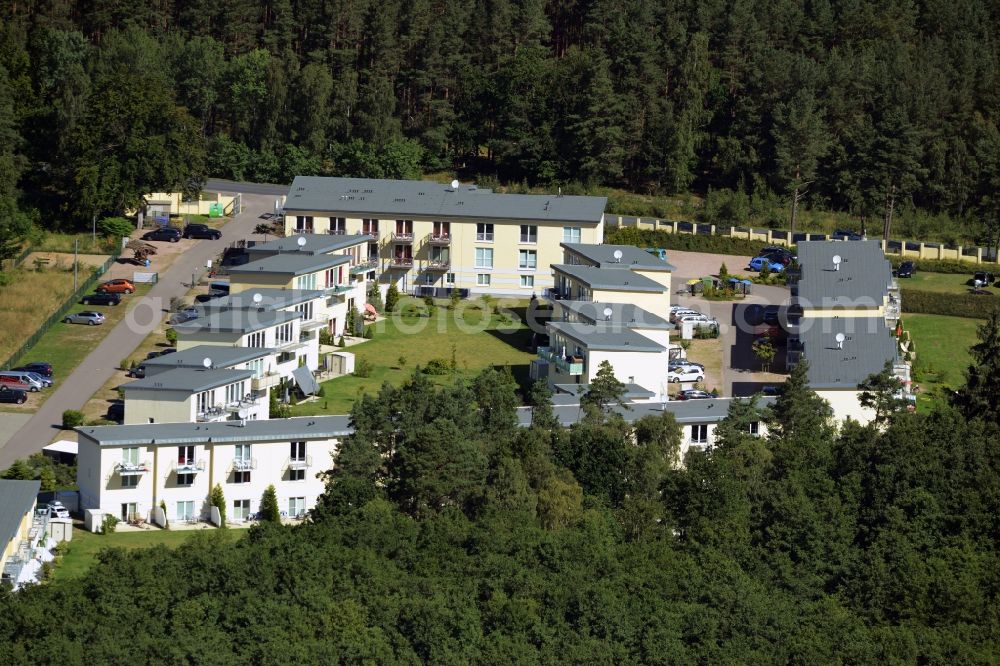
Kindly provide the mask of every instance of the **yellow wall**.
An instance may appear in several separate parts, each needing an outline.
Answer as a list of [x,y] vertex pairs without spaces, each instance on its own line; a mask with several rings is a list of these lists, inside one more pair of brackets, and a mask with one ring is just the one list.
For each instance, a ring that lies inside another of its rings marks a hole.
[[170,214],[175,215],[208,215],[210,204],[221,203],[227,212],[231,211],[234,200],[234,196],[227,194],[208,192],[202,192],[197,201],[184,202],[182,193],[167,193],[157,192],[146,196],[147,201],[157,204],[166,201],[170,201]]
[[671,293],[672,275],[669,271],[652,271],[634,270],[633,268],[633,272],[648,278],[664,286],[665,290],[668,295]]
[[832,408],[836,419],[841,423],[848,417],[864,425],[868,424],[874,417],[872,410],[861,407],[859,400],[859,392],[855,390],[815,390],[816,394],[828,402]]
[[156,391],[134,389],[126,391],[124,424],[148,424],[151,417],[154,423],[181,422],[193,422],[192,395],[188,393],[182,394],[178,392]]
[[664,317],[669,309],[669,293],[635,292],[604,290],[593,290],[593,300],[597,302],[624,303],[633,304],[654,314]]
[[2,570],[8,559],[17,552],[20,542],[28,539],[28,534],[33,524],[33,517],[36,505],[33,500],[31,505],[22,518],[16,535],[9,543],[5,544],[2,554],[0,554],[0,570]]
[[242,273],[231,273],[230,294],[233,295],[256,288],[268,288],[289,289],[293,288],[294,278],[287,274],[262,273],[258,274]]
[[[449,248],[450,272],[455,274],[455,285],[445,283],[445,272],[424,272],[425,264],[431,259],[433,248],[427,241],[434,228],[433,220],[413,220],[412,255],[415,265],[410,271],[389,270],[389,260],[394,256],[397,243],[392,238],[396,225],[395,219],[379,219],[379,231],[378,238],[381,279],[384,283],[391,279],[401,286],[399,279],[406,274],[406,288],[426,284],[423,277],[429,273],[434,279],[433,287],[453,286],[481,291],[530,294],[552,286],[550,264],[563,262],[563,252],[559,244],[564,240],[563,227],[581,227],[580,243],[597,243],[603,242],[603,223],[591,224],[536,221],[530,223],[537,227],[537,241],[533,243],[520,243],[520,226],[530,222],[514,220],[493,220],[493,242],[477,241],[477,221],[454,218],[438,218],[443,222],[450,222],[451,243]],[[493,248],[493,270],[475,267],[476,247]],[[535,270],[520,270],[519,265],[519,250],[533,250],[537,253]],[[328,229],[330,213],[317,214],[313,215],[313,233],[322,233]],[[362,233],[362,218],[335,214],[334,217],[346,217],[346,233]],[[286,234],[294,233],[296,218],[307,214],[299,212],[285,216]],[[477,286],[478,274],[490,274],[491,282],[489,289]],[[521,275],[534,276],[534,286],[520,287]]]

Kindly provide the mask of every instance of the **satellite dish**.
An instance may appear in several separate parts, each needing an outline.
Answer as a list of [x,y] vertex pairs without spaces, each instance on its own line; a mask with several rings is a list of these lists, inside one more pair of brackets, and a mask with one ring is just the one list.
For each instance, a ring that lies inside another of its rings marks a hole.
[[839,270],[839,266],[842,261],[842,257],[838,254],[833,256],[832,259],[833,265],[834,263],[835,270]]
[[246,419],[248,415],[248,411],[244,408],[240,408],[237,413],[241,420]]
[[613,254],[614,258],[615,258],[616,262],[620,262],[622,258],[623,254],[621,250],[615,250]]
[[843,348],[843,342],[845,341],[846,337],[844,333],[838,333],[835,335],[835,339],[838,345],[838,348]]
[[262,302],[262,295],[259,293],[254,293],[252,297],[253,303],[258,304]]
[[202,362],[202,364],[206,369],[210,369],[212,366],[212,361],[210,357],[205,357]]
[[451,187],[452,189],[456,190],[460,187],[460,182],[456,179],[451,181]]
[[603,313],[606,318],[610,320],[613,311],[611,307],[606,307],[603,311]]
[[298,236],[300,237],[296,240],[297,244],[300,248],[305,246],[307,242],[307,240],[305,236]]

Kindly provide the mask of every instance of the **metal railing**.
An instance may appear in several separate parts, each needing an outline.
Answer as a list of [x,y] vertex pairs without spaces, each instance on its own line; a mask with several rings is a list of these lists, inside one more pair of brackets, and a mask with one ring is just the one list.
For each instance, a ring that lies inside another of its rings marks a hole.
[[180,474],[191,474],[204,471],[206,467],[206,464],[204,460],[190,460],[180,461],[174,460],[172,467],[174,472]]
[[134,462],[122,461],[116,464],[115,469],[119,475],[136,475],[148,472],[150,468],[148,461],[144,462]]
[[570,361],[565,358],[548,347],[538,347],[538,353],[539,357],[553,364],[566,375],[577,376],[583,374],[585,363],[578,361]]
[[257,462],[255,458],[234,458],[232,467],[234,471],[243,472],[253,470],[257,468]]
[[289,458],[286,462],[286,467],[293,470],[306,469],[312,466],[312,455],[307,455],[303,458]]
[[392,232],[392,239],[394,242],[407,243],[412,243],[414,238],[413,232]]
[[443,246],[447,246],[451,244],[451,237],[450,233],[432,233],[427,234],[426,241],[429,245]]

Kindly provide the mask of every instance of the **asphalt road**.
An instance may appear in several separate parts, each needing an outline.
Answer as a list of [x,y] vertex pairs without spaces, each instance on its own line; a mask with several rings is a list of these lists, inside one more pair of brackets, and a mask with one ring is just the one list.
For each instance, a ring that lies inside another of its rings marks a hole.
[[145,297],[129,313],[55,390],[26,424],[21,427],[0,450],[0,470],[5,469],[18,458],[24,458],[48,445],[59,432],[63,412],[68,409],[80,409],[113,375],[122,358],[130,356],[162,319],[172,297],[182,297],[186,294],[193,272],[203,273],[207,260],[215,258],[233,241],[250,237],[262,213],[274,211],[274,191],[248,193],[260,189],[259,185],[235,183],[228,181],[211,181],[204,188],[208,191],[241,192],[243,212],[222,227],[223,237],[216,241],[202,240],[192,250],[177,258]]

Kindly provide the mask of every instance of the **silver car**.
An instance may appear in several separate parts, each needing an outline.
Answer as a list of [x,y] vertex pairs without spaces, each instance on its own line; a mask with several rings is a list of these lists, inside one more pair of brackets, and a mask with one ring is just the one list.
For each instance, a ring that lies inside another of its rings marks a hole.
[[3,374],[16,377],[21,381],[29,385],[31,391],[36,392],[51,385],[51,380],[42,377],[36,373],[24,371],[5,371]]
[[64,322],[70,324],[75,323],[93,325],[99,325],[104,323],[105,319],[104,315],[100,312],[88,311],[82,311],[80,312],[68,315],[64,318]]

